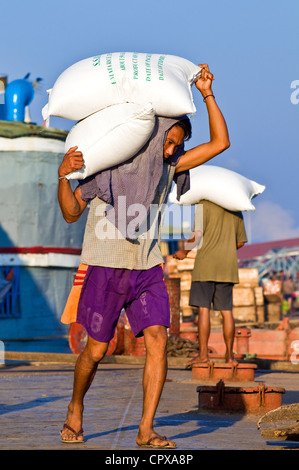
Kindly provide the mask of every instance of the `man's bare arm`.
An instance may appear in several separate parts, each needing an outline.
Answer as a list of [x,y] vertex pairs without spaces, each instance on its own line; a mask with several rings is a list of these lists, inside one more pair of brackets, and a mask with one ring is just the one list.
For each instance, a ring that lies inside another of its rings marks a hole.
[[176,172],[179,172],[189,170],[206,162],[222,152],[230,146],[229,135],[225,120],[219,108],[213,95],[212,86],[213,75],[209,71],[207,64],[201,64],[200,67],[202,67],[201,77],[196,81],[195,85],[201,93],[206,104],[209,118],[210,137],[210,141],[199,145],[187,151],[180,159],[176,167]]
[[88,203],[81,198],[81,188],[79,187],[73,192],[71,185],[68,179],[65,178],[66,175],[75,170],[81,169],[84,163],[82,153],[77,151],[77,147],[71,147],[65,155],[58,171],[59,180],[58,191],[58,199],[62,214],[67,223],[71,223],[76,222],[82,214]]
[[195,231],[197,232],[193,232],[193,233],[189,239],[184,242],[184,247],[180,249],[173,254],[174,259],[182,260],[187,257],[188,253],[197,246],[198,246],[201,240],[202,236],[202,232],[200,231]]

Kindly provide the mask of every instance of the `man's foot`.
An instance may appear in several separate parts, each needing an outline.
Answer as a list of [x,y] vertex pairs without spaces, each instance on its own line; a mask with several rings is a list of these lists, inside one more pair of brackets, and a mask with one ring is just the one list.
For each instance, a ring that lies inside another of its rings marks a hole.
[[230,354],[226,353],[225,358],[225,362],[233,365],[236,366],[238,365],[238,362],[235,358],[233,354]]
[[187,369],[192,368],[193,365],[198,364],[206,364],[210,362],[209,358],[205,356],[201,356],[199,355],[193,358],[186,364],[185,368]]
[[160,436],[156,434],[147,440],[142,440],[137,437],[136,441],[137,445],[141,447],[152,448],[170,449],[174,449],[177,447],[176,446],[175,442],[170,440],[164,436]]
[[63,442],[84,442],[83,432],[82,425],[82,418],[83,410],[75,413],[74,414],[72,405],[69,405],[67,416],[65,423],[61,432],[60,433]]
[[77,432],[71,427],[67,424],[65,423],[61,432],[60,433],[62,440],[62,442],[69,443],[84,443],[83,430],[82,428]]

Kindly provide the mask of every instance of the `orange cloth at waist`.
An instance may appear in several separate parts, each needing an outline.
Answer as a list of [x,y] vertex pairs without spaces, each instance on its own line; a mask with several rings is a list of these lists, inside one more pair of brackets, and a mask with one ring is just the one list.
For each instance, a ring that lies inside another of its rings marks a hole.
[[81,292],[88,265],[80,264],[76,274],[74,282],[67,301],[64,311],[61,318],[61,322],[65,324],[76,322],[77,316],[77,310]]

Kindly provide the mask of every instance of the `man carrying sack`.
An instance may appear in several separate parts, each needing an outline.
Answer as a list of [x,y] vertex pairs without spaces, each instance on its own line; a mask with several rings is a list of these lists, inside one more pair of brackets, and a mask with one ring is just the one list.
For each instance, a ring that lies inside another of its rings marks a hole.
[[[172,182],[175,178],[182,194],[188,187],[188,170],[206,162],[229,147],[229,137],[225,121],[217,104],[211,88],[213,77],[207,65],[200,65],[202,69],[201,76],[195,83],[196,88],[200,91],[207,108],[210,128],[210,141],[199,145],[187,151],[183,151],[183,144],[191,135],[191,127],[188,118],[176,119],[157,117],[155,130],[149,142],[141,152],[127,163],[96,175],[83,182],[73,191],[66,175],[83,167],[83,157],[76,147],[70,149],[65,155],[58,171],[59,179],[58,197],[63,216],[68,223],[77,222],[89,202],[90,206],[83,244],[81,263],[87,266],[75,316],[72,320],[81,323],[88,333],[88,340],[84,350],[77,359],[74,378],[73,393],[68,409],[66,420],[61,434],[63,443],[84,442],[82,425],[83,415],[83,400],[96,372],[99,363],[105,355],[110,341],[113,337],[120,312],[124,307],[135,337],[144,335],[146,351],[143,384],[143,409],[136,442],[139,447],[176,448],[176,443],[154,432],[153,422],[166,377],[167,369],[167,329],[170,325],[170,314],[168,294],[163,280],[162,259],[158,237],[153,238],[147,225],[150,203],[158,207],[165,206]],[[128,222],[127,215],[135,202],[145,207],[144,216],[138,220]],[[161,226],[162,216],[158,213],[155,221],[158,233]],[[123,196],[126,200],[124,210],[120,209],[119,201]]]

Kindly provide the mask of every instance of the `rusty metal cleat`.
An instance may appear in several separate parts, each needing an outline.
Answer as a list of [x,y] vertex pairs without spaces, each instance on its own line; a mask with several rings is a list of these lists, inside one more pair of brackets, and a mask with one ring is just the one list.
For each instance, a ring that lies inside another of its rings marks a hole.
[[286,389],[266,386],[263,382],[254,387],[227,387],[221,379],[215,386],[201,386],[197,387],[199,403],[199,411],[203,410],[203,409],[215,412],[239,412],[247,414],[259,414],[262,412],[266,412],[281,405],[282,395]]

